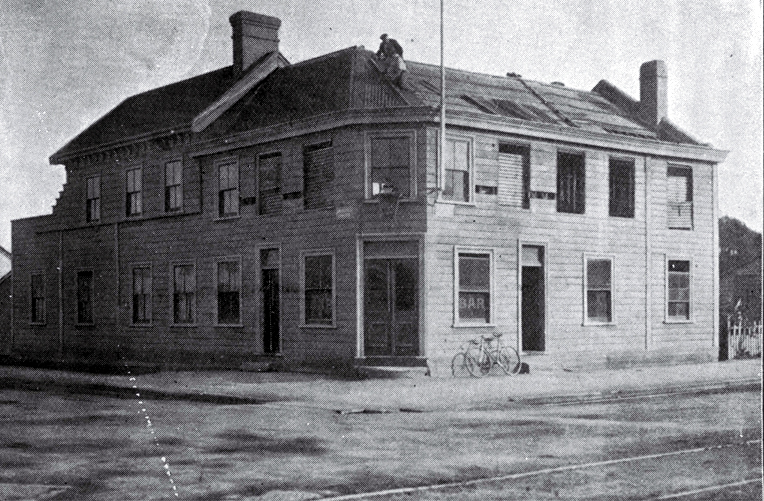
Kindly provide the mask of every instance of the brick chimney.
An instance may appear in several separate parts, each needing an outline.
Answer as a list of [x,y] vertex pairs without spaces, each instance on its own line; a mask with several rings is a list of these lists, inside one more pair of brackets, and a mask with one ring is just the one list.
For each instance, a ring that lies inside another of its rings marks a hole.
[[229,20],[232,26],[233,54],[233,61],[234,71],[237,77],[242,75],[251,65],[267,54],[279,50],[278,32],[281,22],[278,18],[245,11],[239,11],[231,16]]
[[642,64],[640,68],[640,95],[639,112],[641,119],[651,126],[657,127],[658,123],[667,115],[667,72],[665,62],[661,60],[653,60]]

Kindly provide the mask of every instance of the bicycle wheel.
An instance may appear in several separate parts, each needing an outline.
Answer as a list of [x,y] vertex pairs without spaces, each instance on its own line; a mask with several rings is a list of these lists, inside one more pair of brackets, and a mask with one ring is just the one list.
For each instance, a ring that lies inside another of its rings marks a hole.
[[451,365],[452,373],[452,377],[464,377],[472,375],[468,368],[468,363],[472,363],[471,358],[464,352],[459,352],[453,357]]
[[521,367],[520,356],[514,348],[504,346],[498,354],[497,363],[507,375],[514,375],[519,373]]
[[485,373],[481,369],[479,362],[475,355],[469,351],[464,353],[464,364],[467,370],[471,376],[476,377],[482,377]]

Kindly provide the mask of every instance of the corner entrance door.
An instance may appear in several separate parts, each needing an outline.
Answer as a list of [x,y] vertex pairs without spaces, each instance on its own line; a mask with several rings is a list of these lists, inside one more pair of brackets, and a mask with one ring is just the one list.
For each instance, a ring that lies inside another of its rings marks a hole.
[[544,329],[545,323],[544,258],[544,248],[541,246],[523,245],[521,259],[521,318],[522,340],[522,351],[545,351],[545,333]]
[[261,330],[263,338],[263,351],[267,354],[280,353],[280,285],[279,281],[280,261],[278,249],[262,249],[261,254],[261,303],[262,307],[261,316]]
[[418,260],[413,258],[373,259],[365,259],[364,330],[364,356],[417,356],[419,351],[418,326]]

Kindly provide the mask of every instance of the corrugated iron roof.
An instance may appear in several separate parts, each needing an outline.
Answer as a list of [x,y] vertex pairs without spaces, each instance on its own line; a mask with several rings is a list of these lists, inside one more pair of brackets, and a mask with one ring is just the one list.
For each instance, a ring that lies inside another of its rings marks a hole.
[[[413,106],[440,106],[440,66],[407,61],[408,73],[406,83],[401,89],[388,81],[371,52],[360,47],[352,47],[275,70],[244,95],[204,132],[205,137],[224,135],[328,113],[352,109],[372,109]],[[603,80],[591,92],[509,76],[503,77],[446,68],[446,105],[449,113],[478,113],[560,127],[576,128],[611,134],[679,143],[701,144],[665,119],[654,131],[641,123],[635,112],[639,103]],[[140,94],[127,99],[76,137],[51,157],[52,161],[85,150],[138,136],[166,131],[173,128],[188,129],[194,118],[236,83],[230,66],[209,73]]]

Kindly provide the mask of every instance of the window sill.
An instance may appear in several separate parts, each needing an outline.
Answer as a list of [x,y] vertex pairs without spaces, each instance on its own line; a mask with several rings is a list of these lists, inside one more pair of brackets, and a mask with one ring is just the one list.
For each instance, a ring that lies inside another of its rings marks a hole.
[[240,213],[236,215],[224,216],[220,216],[213,219],[213,221],[217,222],[220,221],[227,221],[236,220],[241,218],[241,217]]
[[95,327],[95,323],[81,323],[77,322],[79,323],[75,323],[75,327],[78,328],[91,328]]
[[145,322],[147,323],[132,323],[128,325],[128,328],[140,328],[153,327],[154,324],[150,322]]
[[592,327],[611,326],[615,327],[618,324],[614,321],[605,321],[601,322],[595,321],[586,321],[582,323],[582,326],[587,327]]
[[449,200],[439,199],[435,202],[437,203],[453,205],[464,206],[468,206],[475,207],[476,205],[475,201],[466,201]]
[[497,324],[491,323],[454,323],[453,325],[452,323],[452,328],[474,328],[478,327],[495,328]]
[[299,328],[312,329],[336,329],[337,327],[335,323],[331,323],[333,324],[300,324]]
[[682,231],[693,231],[693,228],[691,227],[684,228],[674,227],[668,227],[669,230]]
[[695,323],[693,319],[665,319],[663,324],[693,324]]
[[242,328],[245,326],[241,323],[217,323],[213,325],[213,327],[218,328]]
[[173,323],[168,326],[171,328],[194,328],[198,327],[198,324],[194,323]]
[[48,324],[45,322],[29,322],[29,325],[32,326],[45,326]]
[[[410,203],[419,202],[419,201],[415,196],[414,198],[408,197],[409,198],[404,198],[398,199],[399,204],[400,203]],[[375,205],[380,203],[380,200],[377,198],[367,198],[362,201],[366,204],[371,204]]]

